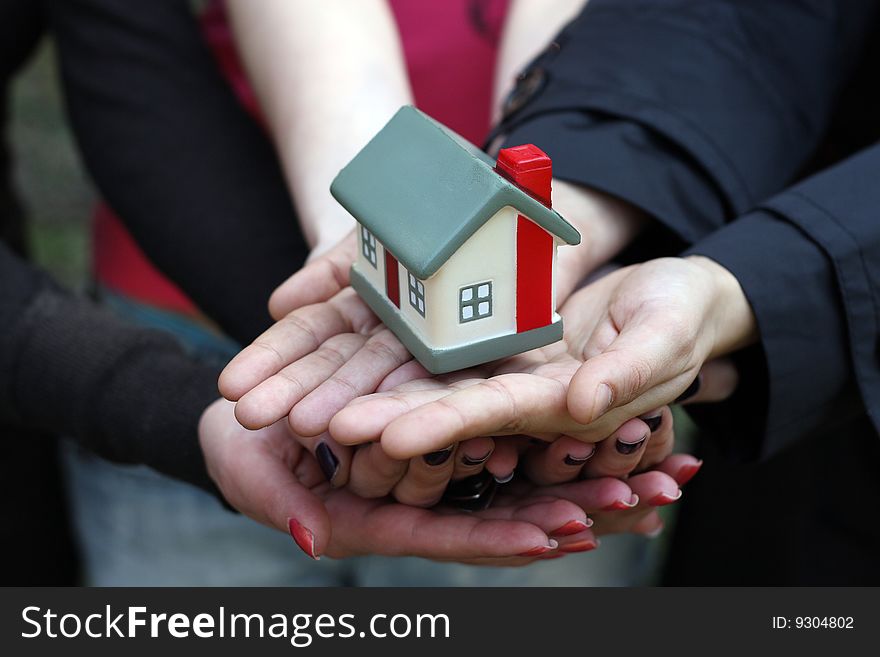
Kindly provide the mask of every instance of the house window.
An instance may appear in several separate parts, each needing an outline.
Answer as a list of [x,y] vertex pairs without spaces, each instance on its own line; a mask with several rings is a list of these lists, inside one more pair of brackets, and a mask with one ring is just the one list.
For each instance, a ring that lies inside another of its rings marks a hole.
[[415,278],[413,274],[408,272],[408,288],[410,304],[420,315],[425,316],[425,290],[423,282]]
[[371,263],[374,268],[377,268],[377,250],[375,237],[364,227],[362,225],[361,230],[362,252],[367,261]]
[[491,316],[493,312],[492,282],[488,281],[464,287],[460,289],[459,296],[459,311],[460,323],[464,323],[486,318]]

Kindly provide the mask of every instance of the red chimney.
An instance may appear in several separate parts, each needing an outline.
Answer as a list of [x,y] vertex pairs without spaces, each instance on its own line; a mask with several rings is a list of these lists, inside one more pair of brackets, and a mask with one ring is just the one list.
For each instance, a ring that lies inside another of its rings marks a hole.
[[532,144],[526,144],[500,150],[495,169],[498,173],[513,182],[524,191],[538,200],[548,207],[551,207],[551,192],[552,162],[548,155]]

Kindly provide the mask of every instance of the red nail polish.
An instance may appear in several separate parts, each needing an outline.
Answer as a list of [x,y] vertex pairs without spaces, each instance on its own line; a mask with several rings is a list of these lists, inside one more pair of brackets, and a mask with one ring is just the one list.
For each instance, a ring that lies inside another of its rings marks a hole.
[[675,479],[679,486],[683,486],[693,478],[702,467],[703,462],[699,461],[698,463],[683,466],[678,472]]
[[558,546],[558,542],[551,539],[548,545],[544,546],[538,546],[527,551],[519,554],[518,556],[528,557],[539,556],[557,548]]
[[299,547],[306,555],[315,560],[319,560],[319,556],[315,553],[314,536],[310,530],[293,518],[288,519],[289,532]]
[[550,533],[554,536],[567,536],[579,533],[589,528],[592,523],[588,524],[578,520],[572,520]]
[[584,540],[561,546],[559,549],[560,552],[569,553],[585,552],[598,548],[598,542],[591,540]]
[[602,509],[604,511],[616,511],[629,510],[638,505],[639,499],[637,494],[633,494],[630,502],[628,503],[622,500],[616,500]]
[[549,560],[558,559],[566,556],[566,554],[558,553],[556,554],[548,555],[541,558],[541,560]]
[[671,496],[665,493],[661,493],[655,496],[648,501],[648,504],[655,507],[659,506],[663,506],[671,504],[675,502],[681,498],[682,494],[680,489],[677,496]]

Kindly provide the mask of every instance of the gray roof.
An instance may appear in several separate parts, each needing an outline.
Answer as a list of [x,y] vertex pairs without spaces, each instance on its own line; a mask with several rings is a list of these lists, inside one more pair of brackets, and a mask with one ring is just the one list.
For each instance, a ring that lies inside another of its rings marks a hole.
[[400,109],[385,126],[336,177],[331,186],[331,193],[354,217],[376,236],[404,266],[421,280],[430,277],[490,218],[504,206],[510,205],[544,228],[569,244],[579,244],[580,234],[556,212],[542,204],[493,170],[495,163],[489,156],[413,107],[405,106]]

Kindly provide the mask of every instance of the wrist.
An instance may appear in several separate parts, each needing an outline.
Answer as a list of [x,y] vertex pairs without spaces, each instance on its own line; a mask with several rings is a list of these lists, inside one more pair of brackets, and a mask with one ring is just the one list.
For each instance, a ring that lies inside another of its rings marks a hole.
[[[587,187],[553,179],[553,204],[555,209],[580,232],[583,241],[578,245],[560,250],[560,269],[565,281],[570,282],[571,290],[584,278],[598,268],[607,263],[632,242],[648,222],[648,215],[638,208],[620,199]],[[564,300],[561,295],[560,302]]]
[[754,314],[740,283],[730,271],[712,259],[698,255],[691,255],[684,259],[700,269],[709,279],[712,298],[712,319],[714,339],[710,354],[712,358],[727,354],[753,344],[758,338],[757,326]]

